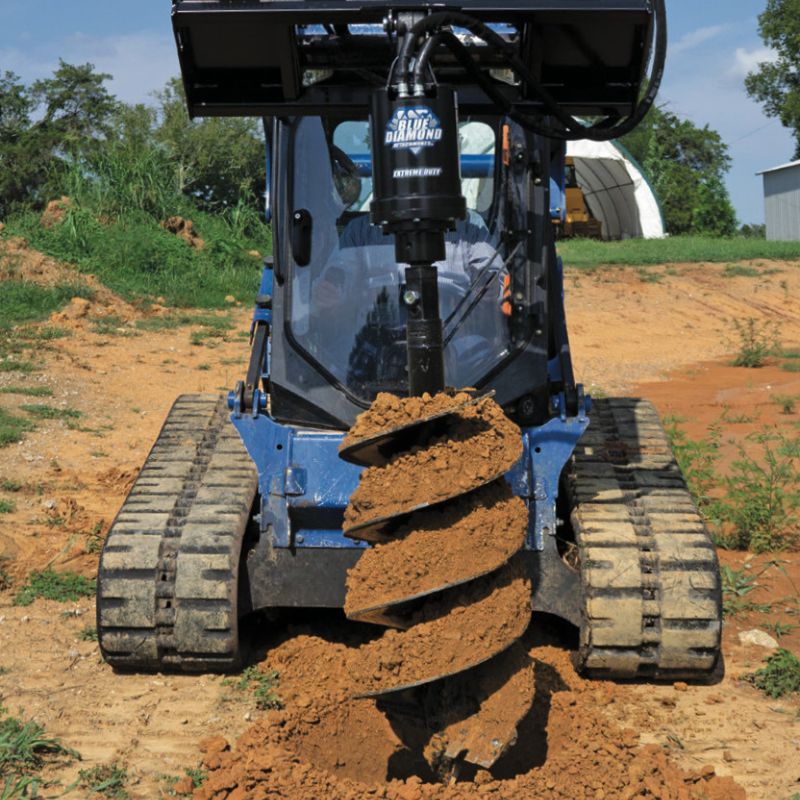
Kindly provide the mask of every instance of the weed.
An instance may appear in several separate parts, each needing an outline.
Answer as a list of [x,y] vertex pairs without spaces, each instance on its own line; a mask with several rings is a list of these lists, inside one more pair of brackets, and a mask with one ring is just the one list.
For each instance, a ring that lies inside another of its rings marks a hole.
[[129,795],[125,787],[128,781],[128,776],[125,768],[120,767],[115,763],[107,765],[98,765],[87,770],[79,770],[79,785],[90,793],[109,800],[128,800]]
[[661,283],[663,280],[663,275],[640,267],[638,271],[639,280],[645,283]]
[[743,413],[736,414],[732,414],[730,408],[726,406],[721,416],[721,421],[730,424],[748,424],[752,422],[754,418]]
[[200,371],[210,371],[211,369],[211,365],[207,363],[204,363],[197,365],[196,369]]
[[759,604],[747,599],[748,595],[758,587],[756,581],[758,576],[741,570],[735,570],[728,566],[721,566],[721,572],[723,599],[723,612],[725,616],[735,616],[740,613],[756,611],[761,612],[768,612],[772,607],[768,604]]
[[5,513],[11,513],[16,510],[16,506],[14,502],[8,500],[0,499],[0,514]]
[[739,339],[739,347],[738,352],[733,362],[733,366],[752,368],[758,368],[764,365],[767,358],[781,352],[776,327],[767,325],[761,327],[755,318],[750,318],[744,323],[734,319],[734,326]]
[[14,604],[20,606],[30,605],[37,598],[44,598],[61,602],[76,601],[82,598],[94,596],[96,589],[95,581],[74,573],[67,572],[57,573],[49,567],[43,571],[34,571],[28,577],[27,583],[19,589],[14,599]]
[[43,419],[77,419],[83,416],[82,412],[69,408],[59,408],[43,404],[22,404],[20,407],[23,411]]
[[107,452],[99,450],[93,450],[88,454],[95,458],[105,458],[109,455]]
[[98,641],[98,632],[96,627],[88,627],[83,629],[82,629],[78,637],[80,641],[89,641],[94,642]]
[[17,442],[21,441],[25,433],[34,429],[33,423],[23,418],[12,414],[4,409],[0,408],[0,447],[4,447]]
[[186,776],[192,781],[192,785],[194,789],[200,788],[208,777],[208,772],[200,768],[187,768],[185,771]]
[[780,406],[783,414],[788,415],[794,414],[795,410],[796,410],[797,396],[793,395],[785,395],[775,394],[770,397],[772,403]]
[[9,589],[13,586],[13,582],[11,578],[8,574],[4,569],[0,568],[0,591],[5,591]]
[[731,537],[731,544],[738,549],[747,549],[757,553],[769,552],[782,549],[791,544],[797,536],[798,528],[794,512],[800,505],[800,493],[798,489],[798,476],[792,458],[781,455],[767,436],[760,436],[759,440],[763,445],[762,464],[740,448],[740,458],[733,463],[730,474],[725,479],[727,490],[726,500],[718,509],[722,520],[732,523],[734,531]]
[[10,479],[3,479],[0,483],[0,489],[11,492],[18,492],[24,487],[19,483]]
[[194,315],[184,313],[182,314],[173,314],[162,316],[157,316],[137,321],[136,328],[140,330],[155,332],[170,330],[195,323],[195,319]]
[[779,621],[768,623],[764,623],[762,627],[774,633],[776,638],[780,639],[784,636],[789,634],[799,626],[788,623],[783,623]]
[[800,372],[800,361],[789,360],[791,361],[786,361],[781,364],[781,369],[788,372]]
[[262,672],[256,665],[246,668],[238,680],[228,679],[224,681],[224,685],[232,686],[242,692],[252,690],[256,703],[256,707],[263,710],[283,708],[283,702],[275,690],[279,683],[279,673],[274,670],[266,670]]
[[719,457],[719,443],[721,434],[719,426],[712,426],[708,437],[700,440],[692,440],[678,427],[682,419],[674,416],[664,418],[663,422],[665,430],[684,478],[700,509],[710,507],[713,502],[708,494],[717,484],[717,479],[714,471],[714,467]]
[[34,387],[18,386],[8,386],[0,388],[0,393],[7,394],[19,394],[34,397],[53,397],[53,392],[50,388],[38,386]]
[[729,264],[725,266],[723,273],[725,277],[758,277],[760,273],[758,270],[753,267],[738,263],[736,264]]
[[787,650],[780,648],[766,659],[766,666],[747,676],[747,678],[752,684],[772,698],[777,698],[796,693],[800,693],[800,660]]
[[44,762],[44,757],[56,755],[80,758],[78,753],[63,745],[58,739],[47,736],[42,726],[33,721],[24,721],[7,715],[5,709],[0,709],[3,715],[0,721],[0,776],[8,776],[15,777],[24,776],[40,768]]

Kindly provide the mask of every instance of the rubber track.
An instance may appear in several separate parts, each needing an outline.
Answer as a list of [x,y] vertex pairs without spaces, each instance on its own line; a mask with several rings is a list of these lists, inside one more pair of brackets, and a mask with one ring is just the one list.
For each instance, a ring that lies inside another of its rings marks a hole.
[[98,578],[98,634],[103,655],[113,667],[142,670],[218,671],[238,666],[237,574],[242,541],[257,488],[257,472],[229,418],[225,399],[216,395],[183,395],[176,400],[140,473],[111,528],[101,556]]
[[571,519],[581,557],[581,577],[584,596],[584,620],[581,630],[579,662],[585,674],[604,678],[628,678],[699,679],[711,675],[719,660],[721,629],[721,592],[719,570],[715,549],[687,488],[655,409],[646,401],[631,399],[607,399],[594,402],[589,427],[576,449],[567,483],[572,510]]

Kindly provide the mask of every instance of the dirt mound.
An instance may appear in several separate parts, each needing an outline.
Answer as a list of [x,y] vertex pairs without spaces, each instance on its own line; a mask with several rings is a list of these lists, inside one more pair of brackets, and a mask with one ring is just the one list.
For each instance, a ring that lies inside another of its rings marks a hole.
[[40,218],[40,222],[41,226],[47,229],[63,222],[67,212],[74,204],[71,198],[67,196],[62,196],[61,198],[52,200],[48,202]]
[[[485,797],[507,800],[535,797],[539,800],[610,800],[655,798],[674,800],[744,800],[746,793],[729,778],[717,777],[712,766],[688,773],[673,766],[659,746],[639,746],[637,733],[616,726],[605,711],[616,702],[616,687],[610,684],[585,682],[576,676],[567,653],[560,648],[528,642],[536,673],[536,703],[520,725],[519,743],[497,763],[492,773],[480,769],[472,781],[441,785],[431,773],[420,777],[411,773],[419,766],[408,746],[370,700],[353,701],[335,690],[343,684],[348,664],[344,646],[307,636],[280,645],[266,660],[270,668],[295,667],[282,673],[281,690],[288,690],[286,710],[272,712],[245,732],[231,752],[220,737],[205,743],[204,767],[210,771],[206,783],[194,793],[196,800],[273,799],[280,800],[360,800],[371,797],[393,800],[456,800]],[[302,688],[321,687],[321,695],[308,696]],[[304,659],[298,646],[308,650]],[[333,689],[325,692],[327,681]]]
[[203,250],[205,246],[205,241],[198,235],[194,229],[192,221],[179,216],[172,216],[160,224],[167,231],[174,234],[185,241],[192,248],[199,251]]

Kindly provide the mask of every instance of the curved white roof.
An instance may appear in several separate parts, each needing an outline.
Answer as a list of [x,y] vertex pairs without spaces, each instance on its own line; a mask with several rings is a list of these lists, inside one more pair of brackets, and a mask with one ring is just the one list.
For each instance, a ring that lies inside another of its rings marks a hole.
[[597,142],[582,140],[567,143],[567,155],[574,159],[577,180],[592,215],[603,223],[603,239],[645,238],[662,238],[666,235],[662,214],[655,194],[638,166],[626,150],[612,142]]

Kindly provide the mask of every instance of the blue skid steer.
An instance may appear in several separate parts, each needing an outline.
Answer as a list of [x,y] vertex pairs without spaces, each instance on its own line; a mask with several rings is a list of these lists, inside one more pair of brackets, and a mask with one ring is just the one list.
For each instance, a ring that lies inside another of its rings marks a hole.
[[248,373],[227,396],[179,396],[107,538],[98,573],[98,630],[103,657],[118,670],[227,671],[241,665],[240,621],[250,614],[275,609],[344,609],[348,617],[388,629],[364,647],[364,663],[354,673],[355,694],[377,698],[389,714],[414,714],[438,740],[431,763],[492,765],[515,740],[517,724],[534,700],[532,675],[525,647],[519,644],[533,611],[557,616],[579,629],[578,665],[584,674],[609,679],[700,680],[714,675],[720,660],[721,594],[716,555],[653,407],[642,399],[590,399],[575,380],[564,312],[562,266],[554,245],[553,220],[564,207],[565,142],[574,139],[610,140],[631,131],[652,107],[663,71],[667,41],[664,0],[228,0],[173,0],[172,19],[190,116],[262,117],[267,147],[267,212],[274,233],[274,255],[266,260],[255,304]]

